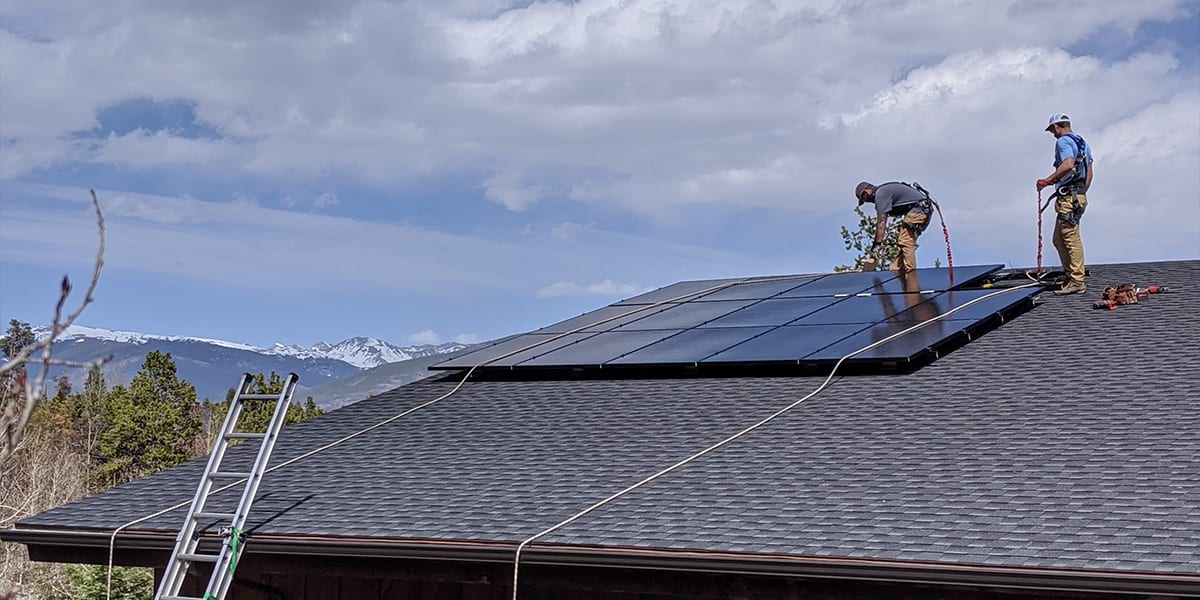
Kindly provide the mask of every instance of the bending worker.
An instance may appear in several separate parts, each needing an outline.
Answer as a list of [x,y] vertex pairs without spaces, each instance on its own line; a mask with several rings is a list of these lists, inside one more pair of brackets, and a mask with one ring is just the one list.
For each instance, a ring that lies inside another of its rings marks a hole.
[[878,251],[886,237],[888,215],[901,218],[898,235],[899,255],[891,269],[904,273],[916,270],[916,253],[917,239],[927,226],[932,209],[932,202],[927,194],[906,183],[898,182],[887,183],[877,186],[865,181],[856,185],[855,194],[859,206],[866,202],[874,202],[877,214],[877,222],[872,246],[869,251],[871,257],[877,259]]
[[1054,172],[1045,179],[1038,179],[1036,183],[1038,191],[1052,184],[1057,188],[1051,197],[1055,202],[1056,219],[1053,237],[1053,243],[1059,253],[1062,266],[1066,279],[1061,289],[1054,292],[1060,295],[1086,292],[1084,253],[1079,227],[1081,218],[1087,206],[1086,194],[1091,185],[1093,172],[1093,159],[1089,147],[1082,137],[1072,132],[1070,120],[1066,114],[1058,113],[1050,117],[1046,130],[1056,137]]

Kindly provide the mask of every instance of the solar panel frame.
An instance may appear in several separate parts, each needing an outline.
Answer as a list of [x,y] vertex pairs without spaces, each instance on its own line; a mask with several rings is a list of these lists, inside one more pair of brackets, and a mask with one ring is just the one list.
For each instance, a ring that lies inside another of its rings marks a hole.
[[[846,354],[925,321],[937,321],[850,359],[856,364],[911,362],[984,326],[995,314],[1006,314],[1041,291],[1037,287],[984,299],[997,289],[961,289],[994,273],[1001,265],[957,267],[953,284],[947,268],[922,269],[913,277],[903,278],[892,272],[853,272],[816,276],[774,277],[680,282],[488,346],[432,366],[434,370],[464,369],[483,363],[486,370],[623,369],[645,367],[722,367],[739,365],[813,365],[838,360]],[[949,290],[908,292],[929,282]],[[939,317],[969,302],[975,303],[943,318]]]

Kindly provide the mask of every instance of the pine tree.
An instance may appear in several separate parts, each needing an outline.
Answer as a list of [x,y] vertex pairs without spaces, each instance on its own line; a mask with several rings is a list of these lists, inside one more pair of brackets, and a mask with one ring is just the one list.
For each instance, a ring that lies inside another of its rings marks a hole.
[[[245,432],[265,432],[273,414],[274,405],[269,403],[247,404],[238,423],[238,430]],[[292,403],[288,408],[284,424],[289,425],[305,421],[325,413],[310,396],[303,405]],[[284,388],[284,379],[277,373],[273,371],[268,376],[261,373],[255,375],[251,384],[249,393],[260,394],[280,394]],[[212,431],[211,436],[215,437],[219,424],[224,421],[235,391],[231,389],[225,402],[211,405],[211,415]]]
[[[0,351],[5,359],[13,357],[23,349],[35,342],[36,338],[29,323],[22,322],[11,318],[8,330],[4,336],[0,338]],[[9,389],[14,380],[19,380],[25,375],[25,365],[18,365],[12,370],[0,375],[0,394],[10,393]]]
[[195,456],[200,438],[201,427],[194,386],[178,378],[175,364],[170,354],[154,351],[147,354],[145,362],[128,387],[118,386],[109,393],[104,412],[105,430],[101,436],[99,476],[109,485],[115,485],[177,465]]

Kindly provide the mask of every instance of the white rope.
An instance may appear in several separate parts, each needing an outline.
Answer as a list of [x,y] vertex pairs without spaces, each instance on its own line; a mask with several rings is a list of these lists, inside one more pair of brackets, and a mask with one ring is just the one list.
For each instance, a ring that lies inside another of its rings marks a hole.
[[[426,402],[351,434],[265,470],[264,475],[339,445],[443,400],[456,393],[469,378],[475,370],[488,364],[527,350],[549,343],[566,336],[656,307],[742,284],[795,280],[817,277],[822,275],[796,275],[767,278],[736,280],[727,282],[636,308],[626,312],[558,334],[549,338],[475,364],[467,370],[462,379],[450,391],[435,399]],[[106,600],[111,600],[115,547],[115,538],[122,530],[158,517],[190,504],[193,500],[186,500],[166,509],[124,524],[114,529],[110,536],[107,571]],[[244,483],[247,479],[240,479],[210,492],[210,496]]]
[[999,290],[969,301],[942,314],[896,333],[850,353],[839,359],[825,380],[814,390],[807,395],[737,433],[698,452],[630,486],[611,495],[553,526],[546,529],[518,543],[514,560],[512,600],[518,600],[518,583],[521,553],[530,543],[575,521],[603,506],[685,465],[730,443],[767,424],[821,392],[829,385],[841,364],[848,359],[933,323],[976,303],[998,295],[1029,287],[1036,287],[1036,282]]

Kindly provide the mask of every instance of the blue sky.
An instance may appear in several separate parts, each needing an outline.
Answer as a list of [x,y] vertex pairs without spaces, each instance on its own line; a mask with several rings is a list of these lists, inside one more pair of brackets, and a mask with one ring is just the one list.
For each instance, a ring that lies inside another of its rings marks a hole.
[[[1098,164],[1083,233],[1089,263],[1200,258],[1200,2],[1168,0],[1072,2],[764,2],[757,0],[581,0],[576,2],[279,0],[173,3],[0,0],[0,318],[47,323],[61,274],[85,283],[96,244],[87,188],[96,188],[108,221],[108,250],[102,283],[79,323],[101,328],[225,339],[263,346],[276,342],[305,345],[366,334],[398,344],[485,340],[538,327],[652,288],[687,279],[826,271],[853,258],[842,247],[838,228],[854,221],[852,190],[857,181],[918,180],[933,192],[945,209],[957,264],[1033,264],[1037,245],[1034,181],[1051,173],[1052,138],[1042,130],[1050,114],[1065,111],[1092,146]],[[932,229],[918,255],[927,266],[945,251]],[[1046,223],[1046,261],[1056,263]]]

